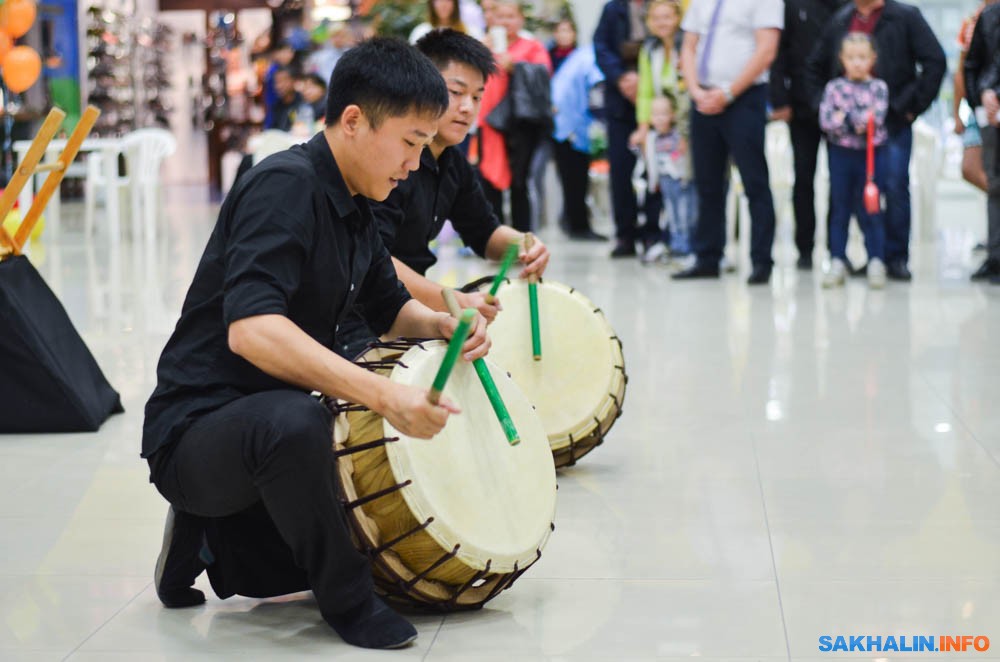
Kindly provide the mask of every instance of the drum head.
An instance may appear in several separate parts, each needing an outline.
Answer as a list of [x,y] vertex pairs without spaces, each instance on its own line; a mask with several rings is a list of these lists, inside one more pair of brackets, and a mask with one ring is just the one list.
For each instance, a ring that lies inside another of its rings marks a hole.
[[498,293],[503,309],[488,329],[492,344],[490,357],[508,371],[536,407],[555,450],[570,444],[570,435],[577,439],[595,429],[595,419],[602,419],[618,411],[613,396],[620,398],[624,388],[623,356],[613,330],[605,318],[587,298],[566,285],[549,281],[538,284],[542,357],[540,361],[533,360],[528,287],[524,280],[514,280],[504,284]]
[[[556,486],[554,462],[543,425],[523,393],[503,371],[486,362],[522,440],[515,447],[509,444],[472,365],[459,360],[443,394],[462,409],[462,414],[452,415],[443,431],[429,441],[407,437],[384,421],[386,437],[401,437],[400,442],[387,444],[386,451],[397,482],[413,481],[401,491],[417,522],[434,517],[426,531],[447,551],[460,544],[456,557],[477,570],[485,569],[488,562],[491,572],[510,572],[533,562],[547,539],[554,521]],[[390,378],[396,382],[427,388],[432,382],[447,348],[444,342],[434,342],[410,349],[399,361],[407,367],[395,366]]]

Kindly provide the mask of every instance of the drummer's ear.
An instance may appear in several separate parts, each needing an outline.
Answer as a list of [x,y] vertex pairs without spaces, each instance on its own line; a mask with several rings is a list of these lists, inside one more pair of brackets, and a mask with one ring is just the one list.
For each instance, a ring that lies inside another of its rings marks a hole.
[[355,104],[351,104],[344,108],[338,123],[347,136],[355,137],[366,122],[364,115],[360,107]]

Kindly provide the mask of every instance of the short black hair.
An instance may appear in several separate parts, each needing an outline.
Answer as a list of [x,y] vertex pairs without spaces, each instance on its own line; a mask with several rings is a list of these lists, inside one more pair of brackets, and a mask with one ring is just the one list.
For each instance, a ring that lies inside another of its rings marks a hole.
[[377,129],[383,120],[389,117],[397,117],[413,112],[441,117],[448,108],[449,96],[444,80],[435,65],[419,51],[402,40],[394,38],[377,37],[368,40],[349,50],[338,61],[329,81],[326,114],[326,126],[332,126],[339,122],[344,109],[353,104],[359,106],[372,127]]
[[310,73],[302,76],[302,82],[313,82],[324,90],[328,89],[327,88],[327,83],[322,76],[316,73]]
[[485,80],[497,70],[496,62],[490,50],[475,38],[452,29],[451,28],[432,30],[416,42],[417,49],[425,55],[442,71],[454,62],[467,65],[479,71]]

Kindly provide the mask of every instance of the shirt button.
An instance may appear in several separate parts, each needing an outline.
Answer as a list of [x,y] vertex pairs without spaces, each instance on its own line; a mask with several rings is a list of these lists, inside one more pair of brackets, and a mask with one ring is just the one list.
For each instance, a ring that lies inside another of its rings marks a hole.
[[354,291],[355,287],[354,283],[351,283],[350,287],[350,291]]
[[339,332],[339,329],[340,327],[338,323],[335,327],[335,332]]

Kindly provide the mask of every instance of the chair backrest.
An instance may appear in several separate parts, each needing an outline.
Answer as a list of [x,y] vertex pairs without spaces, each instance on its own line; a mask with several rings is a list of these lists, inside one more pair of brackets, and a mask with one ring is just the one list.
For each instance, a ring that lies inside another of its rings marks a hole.
[[159,128],[144,128],[131,132],[122,138],[122,151],[125,155],[129,176],[139,181],[158,181],[162,161],[176,151],[177,144],[175,138],[169,131]]
[[290,148],[293,146],[302,142],[301,138],[296,137],[289,133],[284,131],[269,129],[251,138],[249,142],[248,146],[252,154],[252,164],[256,165],[265,158],[273,154]]

